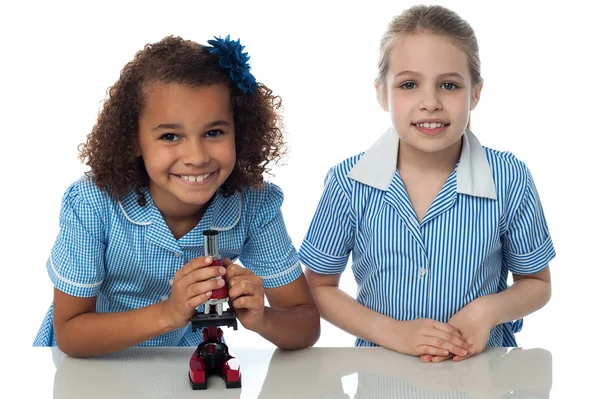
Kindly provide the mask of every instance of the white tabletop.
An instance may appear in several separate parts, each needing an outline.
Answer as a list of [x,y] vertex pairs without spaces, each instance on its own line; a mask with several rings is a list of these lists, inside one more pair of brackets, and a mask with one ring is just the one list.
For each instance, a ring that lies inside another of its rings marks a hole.
[[[226,389],[223,381],[217,376],[210,377],[207,391],[193,391],[188,382],[188,362],[195,348],[133,348],[117,353],[96,358],[79,359],[66,356],[55,348],[30,348],[30,370],[20,370],[13,381],[5,381],[3,385],[15,397],[27,397],[64,399],[69,398],[312,398],[542,398],[549,398],[552,384],[552,354],[543,349],[495,348],[462,362],[449,361],[438,364],[422,364],[417,358],[400,354],[380,348],[314,348],[290,352],[271,349],[244,349],[231,352],[241,361],[242,389]],[[10,389],[11,383],[19,386],[16,391]],[[17,382],[24,379],[27,383]]]

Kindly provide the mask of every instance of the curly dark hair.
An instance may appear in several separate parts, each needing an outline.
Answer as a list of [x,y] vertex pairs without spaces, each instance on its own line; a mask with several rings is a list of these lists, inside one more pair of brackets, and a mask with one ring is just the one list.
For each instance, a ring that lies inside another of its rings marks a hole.
[[228,71],[219,65],[219,56],[208,52],[205,47],[195,42],[172,36],[167,36],[157,43],[149,44],[135,54],[134,59],[125,65],[116,83],[108,89],[107,96],[96,122],[85,143],[79,145],[80,159],[92,169],[85,173],[103,190],[118,199],[132,190],[138,192],[140,205],[146,204],[140,188],[148,185],[149,179],[142,158],[136,155],[139,119],[144,106],[144,89],[153,83],[174,83],[194,87],[201,87],[223,84],[230,88],[235,127],[236,164],[232,172],[221,187],[222,195],[227,196],[246,187],[255,187],[263,185],[263,172],[269,172],[267,166],[272,162],[277,163],[286,151],[283,135],[283,122],[280,114],[281,98],[272,94],[272,90],[259,82],[255,93],[244,94],[233,82]]

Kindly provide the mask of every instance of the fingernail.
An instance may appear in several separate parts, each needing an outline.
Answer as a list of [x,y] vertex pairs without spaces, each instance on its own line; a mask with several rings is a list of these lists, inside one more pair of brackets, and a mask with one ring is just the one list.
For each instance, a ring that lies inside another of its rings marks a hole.
[[220,267],[219,270],[220,274],[224,274],[226,273],[226,269],[224,267]]
[[463,356],[467,355],[468,351],[467,353],[467,350],[462,350],[462,352],[461,352]]
[[206,257],[206,262],[207,264],[211,264],[213,261],[212,257],[211,256],[207,256],[209,257]]
[[225,282],[223,279],[219,279],[217,283],[219,287],[220,285],[220,287],[222,286],[226,283]]
[[212,291],[210,291],[206,293],[206,296],[209,297],[212,295]]

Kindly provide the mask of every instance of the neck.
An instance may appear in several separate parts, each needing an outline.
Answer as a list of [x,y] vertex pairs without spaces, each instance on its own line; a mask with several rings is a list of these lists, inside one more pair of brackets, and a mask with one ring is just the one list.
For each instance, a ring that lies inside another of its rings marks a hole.
[[170,194],[165,192],[150,182],[149,187],[149,192],[155,205],[167,223],[172,222],[180,223],[181,222],[191,222],[197,224],[210,204],[210,201],[201,205],[194,205],[185,203],[179,200]]
[[450,173],[454,170],[459,159],[462,149],[462,142],[464,135],[459,140],[444,150],[432,153],[423,151],[411,146],[400,139],[397,164],[398,171],[407,170],[417,170],[426,173]]

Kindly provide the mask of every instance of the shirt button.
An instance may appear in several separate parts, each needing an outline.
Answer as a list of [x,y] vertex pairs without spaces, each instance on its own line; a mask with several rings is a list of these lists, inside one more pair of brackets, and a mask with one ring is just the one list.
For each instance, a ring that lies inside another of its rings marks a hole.
[[160,298],[161,301],[166,301],[169,297],[165,295],[162,295]]
[[172,286],[174,282],[174,280],[172,277],[169,281],[169,285]]
[[426,275],[427,272],[425,268],[419,268],[419,269],[418,273],[420,278],[421,278]]
[[178,253],[174,253],[175,258],[176,257],[180,257],[180,254]]

